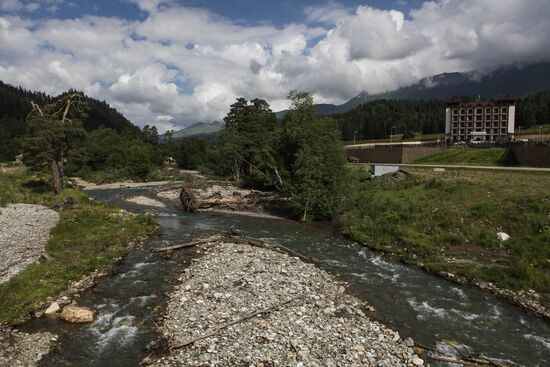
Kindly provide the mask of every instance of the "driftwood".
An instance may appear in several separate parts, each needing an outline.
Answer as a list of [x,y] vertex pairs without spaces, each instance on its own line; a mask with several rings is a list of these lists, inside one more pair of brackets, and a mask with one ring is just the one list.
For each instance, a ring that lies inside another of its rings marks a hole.
[[195,246],[212,242],[218,241],[223,239],[223,235],[215,235],[210,237],[190,242],[189,243],[170,246],[153,248],[152,251],[155,252],[171,251],[179,249],[192,247]]
[[51,263],[51,262],[55,261],[55,259],[47,253],[46,252],[42,252],[39,256],[45,259],[47,263]]
[[218,241],[227,240],[235,243],[244,244],[255,247],[265,248],[273,250],[277,250],[290,253],[307,261],[312,262],[311,259],[285,246],[272,242],[255,239],[250,237],[242,236],[232,226],[225,235],[220,234],[214,235],[206,238],[200,239],[187,243],[170,246],[153,248],[152,251],[157,252],[171,251],[186,248]]
[[265,309],[260,310],[253,312],[233,321],[231,321],[214,328],[213,330],[203,335],[198,337],[175,345],[171,347],[172,350],[176,349],[180,349],[188,346],[196,342],[210,337],[215,335],[222,330],[226,328],[242,322],[252,318],[259,315],[269,313],[278,309],[292,302],[304,297],[303,295],[300,295]]
[[481,366],[479,365],[498,367],[506,367],[506,365],[493,361],[488,359],[475,357],[471,355],[465,355],[459,350],[462,359],[458,359],[454,357],[450,356],[439,350],[423,345],[419,343],[415,343],[415,345],[422,349],[436,353],[441,356],[428,355],[428,358],[435,361],[445,362],[459,364],[466,366]]
[[199,208],[197,198],[195,194],[193,192],[189,185],[185,184],[180,192],[179,199],[184,209],[188,212],[196,212]]
[[485,366],[502,367],[506,367],[505,365],[489,360],[470,357],[465,360],[460,359],[456,359],[449,357],[444,357],[430,356],[429,358],[436,361],[459,364],[465,366],[481,366],[479,365]]

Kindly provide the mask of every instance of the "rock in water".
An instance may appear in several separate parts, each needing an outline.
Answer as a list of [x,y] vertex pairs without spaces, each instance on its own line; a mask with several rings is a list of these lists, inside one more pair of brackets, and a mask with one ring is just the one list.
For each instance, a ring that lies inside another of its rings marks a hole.
[[74,305],[69,305],[64,307],[61,315],[61,319],[67,322],[72,323],[90,323],[94,321],[95,315],[95,311],[83,307],[79,307]]
[[53,302],[45,311],[45,315],[52,315],[58,313],[61,309],[58,303],[57,302]]

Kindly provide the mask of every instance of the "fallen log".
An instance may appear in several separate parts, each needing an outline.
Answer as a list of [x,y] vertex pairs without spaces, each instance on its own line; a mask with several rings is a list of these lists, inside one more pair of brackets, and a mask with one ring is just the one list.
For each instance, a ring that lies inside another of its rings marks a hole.
[[213,242],[221,240],[225,237],[221,235],[215,235],[210,237],[190,242],[185,244],[181,244],[170,246],[153,248],[152,251],[155,252],[171,251],[184,248],[187,248],[199,245]]
[[506,367],[505,365],[489,360],[474,358],[469,358],[465,360],[463,359],[457,359],[449,357],[444,357],[430,356],[429,358],[435,361],[445,362],[450,363],[459,364],[465,366],[487,366],[502,367]]
[[201,336],[195,338],[175,345],[170,348],[171,350],[180,349],[186,347],[196,342],[210,337],[215,335],[222,330],[233,325],[237,324],[252,318],[259,315],[269,313],[278,309],[285,305],[304,297],[303,295],[300,295],[265,309],[260,310],[253,312],[233,321],[223,324],[215,328],[211,331]]

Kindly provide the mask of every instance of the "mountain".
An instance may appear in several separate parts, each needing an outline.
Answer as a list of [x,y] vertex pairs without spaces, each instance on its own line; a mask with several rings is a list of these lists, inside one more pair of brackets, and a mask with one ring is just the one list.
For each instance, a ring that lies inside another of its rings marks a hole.
[[[211,135],[216,134],[225,127],[225,123],[220,121],[215,121],[211,122],[199,122],[192,125],[183,129],[177,131],[173,133],[172,137],[177,140],[182,139],[188,137],[204,135]],[[164,135],[161,140],[162,140],[166,137]]]
[[[324,104],[315,105],[316,110],[319,115],[328,115],[345,113],[366,102],[384,99],[445,100],[454,96],[468,96],[472,97],[481,96],[492,98],[507,94],[517,97],[522,97],[543,91],[550,91],[550,63],[539,63],[521,67],[517,66],[508,66],[486,74],[475,71],[462,73],[454,72],[440,74],[424,78],[415,84],[385,93],[371,95],[366,92],[362,92],[358,95],[342,105]],[[286,111],[277,112],[277,117],[281,118],[285,115]]]

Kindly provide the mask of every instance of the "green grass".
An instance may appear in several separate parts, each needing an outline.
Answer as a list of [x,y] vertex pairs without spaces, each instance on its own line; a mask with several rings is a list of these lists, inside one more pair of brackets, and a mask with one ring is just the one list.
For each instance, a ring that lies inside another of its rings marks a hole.
[[[117,207],[90,201],[84,193],[71,189],[65,189],[64,197],[71,196],[76,199],[76,204],[61,211],[59,224],[51,231],[51,236],[46,245],[46,252],[56,260],[50,263],[38,262],[30,266],[6,283],[0,285],[0,323],[11,323],[23,318],[37,308],[47,297],[54,296],[66,288],[70,283],[97,269],[101,269],[111,264],[128,251],[127,245],[130,241],[144,237],[157,229],[156,218],[145,215],[123,215]],[[48,205],[63,199],[53,195],[50,191],[40,186],[33,189],[25,188],[24,183],[29,182],[29,175],[22,171],[7,175],[0,175],[0,205],[15,202],[22,202]]]
[[513,159],[507,149],[501,148],[489,148],[485,149],[479,148],[451,148],[444,152],[431,155],[415,160],[414,163],[431,164],[445,164],[468,165],[492,166],[507,165],[514,164]]
[[[379,187],[356,171],[346,213],[341,223],[341,229],[347,235],[376,249],[398,255],[402,260],[417,264],[421,263],[433,271],[449,271],[469,278],[490,281],[501,287],[515,289],[536,289],[547,304],[550,299],[550,196],[550,173],[498,172],[449,170],[444,173],[437,173],[427,169],[413,169],[411,178],[390,187]],[[496,233],[502,231],[508,233],[512,238],[503,244],[497,238]]]

